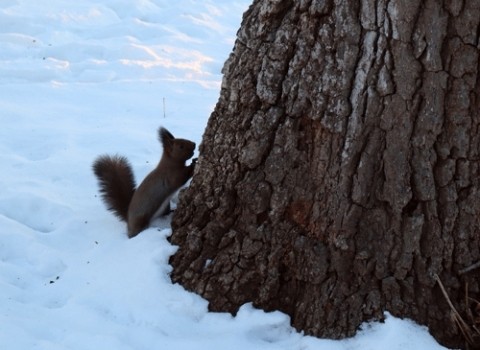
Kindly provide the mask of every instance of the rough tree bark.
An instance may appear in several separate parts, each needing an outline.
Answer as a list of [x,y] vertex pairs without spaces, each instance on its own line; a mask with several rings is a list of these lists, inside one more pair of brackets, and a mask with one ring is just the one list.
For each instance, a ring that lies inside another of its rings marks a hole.
[[427,325],[434,336],[446,346],[464,346],[463,336],[450,318],[450,309],[434,277],[438,275],[457,310],[466,316],[465,292],[480,301],[479,268],[463,274],[458,272],[480,260],[480,127],[479,40],[480,2],[476,0],[256,0],[244,16],[233,52],[225,65],[221,95],[204,134],[198,165],[190,187],[182,193],[172,224],[172,242],[180,247],[171,259],[173,280],[209,299],[210,310],[236,312],[243,303],[252,302],[259,308],[288,312],[295,327],[315,336],[337,338],[353,335],[363,321],[382,318],[385,311]]

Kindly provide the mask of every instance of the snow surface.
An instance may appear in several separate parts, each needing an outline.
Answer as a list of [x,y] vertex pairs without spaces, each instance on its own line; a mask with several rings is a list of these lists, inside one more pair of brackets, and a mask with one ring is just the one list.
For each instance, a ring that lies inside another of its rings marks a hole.
[[207,301],[170,282],[168,259],[176,250],[165,240],[170,233],[169,218],[157,221],[155,226],[131,240],[127,239],[125,226],[105,209],[97,194],[97,185],[91,170],[92,161],[97,155],[105,153],[126,155],[132,161],[137,179],[142,179],[158,161],[162,152],[155,135],[159,124],[167,127],[173,134],[200,142],[209,115],[218,97],[223,63],[231,50],[243,11],[248,7],[250,1],[138,0],[83,0],[73,1],[1,0],[0,5],[0,164],[0,341],[0,349],[136,349],[319,349],[338,350],[375,349],[442,349],[422,326],[387,315],[385,323],[366,324],[355,338],[340,341],[322,340],[302,335],[291,328],[288,317],[280,312],[266,313],[245,304],[236,317],[221,313],[207,313]]

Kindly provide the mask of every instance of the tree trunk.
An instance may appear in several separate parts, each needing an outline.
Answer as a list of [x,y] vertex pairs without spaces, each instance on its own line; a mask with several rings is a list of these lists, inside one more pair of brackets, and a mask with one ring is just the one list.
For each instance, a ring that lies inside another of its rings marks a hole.
[[425,324],[444,346],[465,347],[463,335],[451,317],[451,310],[435,276],[439,277],[454,306],[471,326],[468,311],[477,304],[465,296],[480,300],[479,269],[461,271],[480,260],[480,125],[479,40],[480,2],[476,0],[256,0],[246,13],[233,51],[225,65],[221,95],[204,134],[198,165],[190,187],[182,193],[172,224],[172,242],[180,247],[171,259],[173,280],[209,299],[210,310],[236,312],[246,301],[266,310],[280,310],[290,314],[294,326],[307,334],[331,338],[352,336],[364,320],[382,319],[384,311]]

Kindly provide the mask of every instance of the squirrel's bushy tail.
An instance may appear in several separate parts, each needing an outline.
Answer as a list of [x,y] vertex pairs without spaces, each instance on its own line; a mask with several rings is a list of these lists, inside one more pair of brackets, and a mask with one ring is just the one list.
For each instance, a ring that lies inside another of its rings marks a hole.
[[101,196],[107,207],[111,211],[122,220],[126,222],[128,217],[128,207],[135,191],[136,186],[131,166],[126,158],[118,155],[112,156],[105,155],[97,158],[93,164],[93,170],[99,182]]

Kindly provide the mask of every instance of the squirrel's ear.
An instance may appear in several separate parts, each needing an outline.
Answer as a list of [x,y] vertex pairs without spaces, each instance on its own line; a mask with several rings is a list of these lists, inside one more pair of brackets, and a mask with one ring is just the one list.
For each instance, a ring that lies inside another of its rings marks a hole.
[[159,130],[159,138],[162,144],[165,145],[169,144],[171,141],[175,139],[173,135],[166,129],[162,127]]

